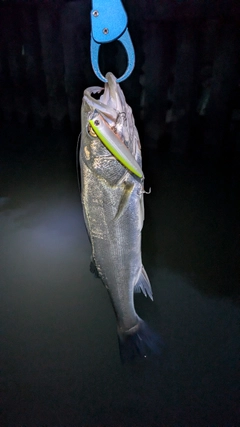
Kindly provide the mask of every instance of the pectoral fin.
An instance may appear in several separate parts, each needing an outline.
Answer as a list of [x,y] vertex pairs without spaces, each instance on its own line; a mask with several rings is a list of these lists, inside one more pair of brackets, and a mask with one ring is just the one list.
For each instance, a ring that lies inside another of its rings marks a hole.
[[141,195],[140,202],[140,229],[142,230],[144,219],[145,214],[144,207],[143,195]]
[[126,209],[128,205],[130,197],[132,193],[134,186],[134,184],[126,184],[125,182],[124,186],[125,186],[123,194],[120,200],[117,212],[115,216],[114,220],[117,220],[122,216]]

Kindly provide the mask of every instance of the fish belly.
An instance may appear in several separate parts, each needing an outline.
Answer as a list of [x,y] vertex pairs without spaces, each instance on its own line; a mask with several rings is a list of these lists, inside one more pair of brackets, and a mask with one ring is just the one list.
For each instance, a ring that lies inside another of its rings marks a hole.
[[[139,189],[131,182],[132,176],[128,174],[128,180],[125,180],[122,184],[112,187],[107,184],[105,180],[96,179],[88,166],[82,163],[81,167],[82,173],[82,200],[85,219],[92,246],[92,253],[95,264],[99,274],[102,280],[109,292],[116,314],[119,327],[125,330],[132,328],[138,321],[138,317],[135,311],[133,297],[134,287],[139,277],[142,268],[141,251],[141,235],[140,202]],[[124,199],[126,188],[131,188],[130,194]]]

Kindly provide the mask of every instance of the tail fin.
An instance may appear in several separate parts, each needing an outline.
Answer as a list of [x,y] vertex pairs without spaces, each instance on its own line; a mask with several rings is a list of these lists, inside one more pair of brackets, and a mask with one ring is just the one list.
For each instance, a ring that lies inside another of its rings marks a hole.
[[122,363],[130,362],[137,358],[146,358],[152,354],[155,355],[160,355],[163,343],[159,335],[151,330],[148,326],[144,321],[140,320],[137,330],[134,328],[134,333],[128,333],[118,332],[118,337],[120,356]]

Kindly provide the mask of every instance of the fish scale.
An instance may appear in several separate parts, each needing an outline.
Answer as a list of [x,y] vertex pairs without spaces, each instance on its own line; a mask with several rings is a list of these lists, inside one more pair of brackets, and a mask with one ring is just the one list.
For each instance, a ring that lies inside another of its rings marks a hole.
[[[89,122],[97,113],[109,118],[109,123],[114,123],[114,131],[130,152],[140,167],[142,166],[140,143],[131,108],[127,104],[123,93],[113,74],[108,73],[106,77],[108,81],[105,85],[104,92],[99,100],[94,98],[94,94],[101,92],[102,88],[96,87],[85,89],[81,113],[82,129],[80,151],[81,185],[81,194],[84,217],[92,248],[92,262],[91,271],[97,270],[98,275],[102,280],[109,294],[116,315],[121,359],[132,359],[136,354],[145,355],[148,347],[154,347],[155,336],[135,311],[134,302],[134,290],[138,292],[142,290],[145,296],[148,295],[152,298],[151,286],[147,275],[142,265],[141,246],[141,234],[144,217],[143,195],[144,191],[143,180],[132,173],[111,154],[96,134],[89,134]],[[118,120],[119,114],[119,104],[124,115],[124,120]],[[124,141],[124,135],[129,137],[129,141]],[[113,109],[115,104],[118,110]]]

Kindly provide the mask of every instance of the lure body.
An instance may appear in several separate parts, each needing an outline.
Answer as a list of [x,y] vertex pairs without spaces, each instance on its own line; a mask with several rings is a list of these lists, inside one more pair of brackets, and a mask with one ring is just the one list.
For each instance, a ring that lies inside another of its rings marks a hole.
[[140,178],[143,178],[143,173],[141,168],[131,153],[126,146],[117,135],[107,124],[100,114],[99,115],[97,111],[93,119],[89,120],[89,122],[96,134],[106,147],[113,155],[116,159],[120,161],[126,168]]

